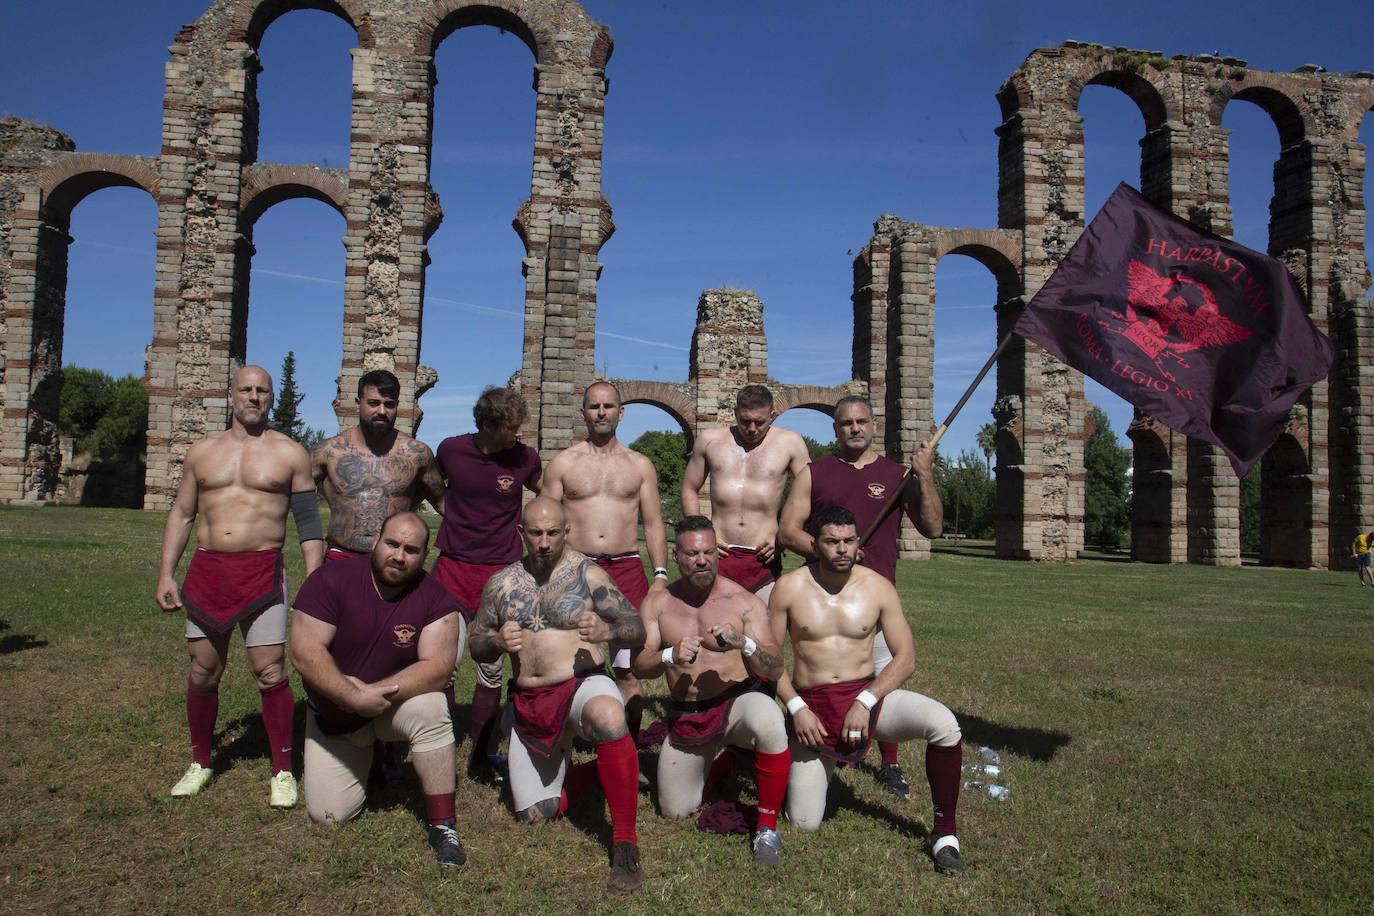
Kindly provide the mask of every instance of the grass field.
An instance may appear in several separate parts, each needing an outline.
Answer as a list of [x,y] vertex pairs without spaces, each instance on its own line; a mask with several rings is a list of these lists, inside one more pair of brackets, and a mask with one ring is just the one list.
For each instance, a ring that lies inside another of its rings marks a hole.
[[[0,539],[8,565],[0,598],[0,904],[5,912],[105,911],[496,912],[631,911],[712,912],[1369,912],[1374,886],[1374,591],[1357,589],[1353,573],[1149,566],[1100,560],[1046,567],[985,559],[976,547],[899,566],[900,589],[917,638],[918,669],[909,686],[945,701],[961,718],[967,759],[984,743],[1000,750],[1012,796],[1004,803],[965,793],[958,813],[969,874],[962,880],[941,879],[918,850],[931,820],[919,746],[903,747],[903,760],[915,791],[909,803],[884,796],[868,772],[844,771],[834,789],[838,813],[815,835],[783,828],[784,862],[774,873],[752,869],[745,838],[700,834],[691,822],[662,820],[641,796],[640,841],[648,881],[637,898],[611,897],[605,890],[607,821],[598,800],[578,806],[573,819],[532,829],[515,824],[494,789],[459,780],[459,821],[470,863],[457,874],[440,873],[424,840],[413,777],[374,802],[360,820],[334,831],[312,827],[303,810],[276,812],[266,806],[268,763],[255,692],[236,637],[222,696],[213,785],[198,798],[175,802],[165,794],[189,761],[183,706],[185,667],[181,618],[162,614],[152,604],[162,516],[121,510],[0,508]],[[457,696],[471,696],[470,660]],[[293,582],[301,581],[299,553],[291,557]]]

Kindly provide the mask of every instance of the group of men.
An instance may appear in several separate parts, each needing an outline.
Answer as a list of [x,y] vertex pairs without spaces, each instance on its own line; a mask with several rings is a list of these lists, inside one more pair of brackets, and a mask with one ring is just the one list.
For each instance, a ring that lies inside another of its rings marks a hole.
[[[599,782],[612,818],[610,885],[629,890],[643,882],[636,832],[642,679],[667,678],[669,732],[658,761],[657,793],[664,816],[690,816],[735,749],[753,750],[759,805],[752,846],[755,863],[768,868],[780,861],[779,811],[804,830],[820,826],[835,764],[858,764],[874,738],[884,747],[879,779],[898,795],[910,792],[897,763],[896,742],[922,738],[936,816],[925,847],[939,872],[962,873],[955,820],[960,768],[960,727],[944,705],[900,687],[915,669],[913,640],[894,587],[898,517],[889,498],[905,486],[901,505],[926,536],[938,535],[943,520],[928,446],[913,454],[910,470],[872,452],[872,409],[863,398],[844,397],[835,409],[836,454],[812,464],[801,436],[771,424],[776,414],[767,388],[748,385],[737,396],[735,425],[701,434],[684,474],[673,556],[681,577],[669,584],[667,540],[654,465],[615,438],[624,409],[614,384],[594,382],[581,405],[588,436],[542,465],[537,451],[519,441],[526,406],[513,389],[489,387],[473,407],[477,432],[445,439],[436,452],[395,428],[401,385],[389,371],[370,371],[358,382],[358,425],[320,444],[312,454],[267,426],[273,384],[260,366],[238,371],[230,391],[232,425],[191,447],[164,535],[157,601],[167,612],[184,608],[191,667],[185,699],[194,760],[171,794],[194,795],[209,783],[218,688],[233,627],[243,631],[272,749],[271,806],[289,808],[298,800],[291,768],[293,698],[284,673],[287,594],[282,558],[288,510],[295,518],[308,576],[294,600],[290,657],[308,693],[302,787],[309,816],[319,823],[347,821],[361,811],[378,742],[406,742],[425,799],[430,843],[442,864],[461,865],[466,857],[456,827],[452,686],[466,645],[478,668],[469,721],[469,776],[494,780],[503,763],[516,816],[530,824],[556,817]],[[441,513],[437,563],[426,574],[429,528],[414,510],[423,499]],[[511,656],[508,759],[495,754],[503,717],[501,687],[504,655]],[[198,545],[179,588],[174,576],[194,522]],[[595,748],[595,759],[573,767],[569,753],[578,738]],[[331,509],[327,535],[314,498],[319,484]],[[784,548],[809,562],[782,576]],[[709,477],[711,519],[701,514],[699,492]],[[638,549],[640,526],[654,576],[646,577]],[[795,666],[784,670],[782,644],[791,639]]]

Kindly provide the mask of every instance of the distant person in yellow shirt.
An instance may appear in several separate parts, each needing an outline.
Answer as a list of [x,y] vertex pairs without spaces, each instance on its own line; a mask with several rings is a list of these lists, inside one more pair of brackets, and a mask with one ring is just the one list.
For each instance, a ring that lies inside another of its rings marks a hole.
[[1366,587],[1366,583],[1374,587],[1374,576],[1371,572],[1370,564],[1371,558],[1370,549],[1374,542],[1374,531],[1367,534],[1358,532],[1352,543],[1352,555],[1355,560],[1355,565],[1361,588]]

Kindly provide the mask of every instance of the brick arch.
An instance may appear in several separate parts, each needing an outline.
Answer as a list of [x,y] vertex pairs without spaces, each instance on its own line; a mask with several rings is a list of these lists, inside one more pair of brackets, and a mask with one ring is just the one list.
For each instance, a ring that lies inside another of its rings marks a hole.
[[159,181],[155,163],[138,157],[91,153],[73,153],[56,161],[39,175],[38,182],[46,210],[65,218],[87,195],[109,187],[128,187],[141,188],[156,200],[158,195]]
[[620,392],[622,406],[636,403],[652,405],[668,413],[682,429],[689,445],[694,439],[694,431],[697,421],[695,404],[691,397],[669,383],[637,380],[609,379]]
[[1107,86],[1121,91],[1136,105],[1142,116],[1146,133],[1161,127],[1164,123],[1178,119],[1172,104],[1172,94],[1162,80],[1157,81],[1137,72],[1131,72],[1118,67],[1097,65],[1071,77],[1068,86],[1070,104],[1077,111],[1083,89],[1090,85]]
[[1024,108],[1033,97],[1033,93],[1028,83],[1024,71],[1018,70],[1005,80],[996,95],[1003,121],[1009,120]]
[[934,258],[937,262],[948,254],[957,254],[973,258],[990,271],[997,283],[999,298],[1004,300],[1020,295],[1022,291],[1021,271],[1023,264],[1022,246],[1015,234],[997,230],[956,229],[940,231],[935,241]]
[[240,197],[240,227],[251,228],[268,208],[286,200],[304,198],[317,200],[333,208],[346,219],[347,177],[345,172],[300,165],[258,164],[245,168],[245,178]]
[[1313,555],[1309,521],[1312,516],[1313,480],[1309,449],[1290,432],[1284,432],[1263,456],[1261,474],[1261,562],[1270,565],[1304,568],[1314,565],[1323,565],[1324,558]]
[[1221,127],[1225,108],[1233,100],[1243,100],[1257,105],[1269,115],[1278,132],[1281,146],[1285,147],[1313,134],[1313,118],[1310,109],[1296,92],[1291,80],[1272,74],[1247,71],[1247,76],[1238,81],[1230,81],[1213,95],[1209,113],[1209,122],[1215,127]]
[[553,63],[557,56],[554,50],[554,30],[538,14],[530,15],[531,5],[513,0],[433,0],[430,10],[424,16],[417,29],[413,50],[416,54],[433,56],[444,40],[455,31],[469,26],[482,25],[494,26],[514,34],[524,42],[534,56],[537,65]]
[[812,409],[833,418],[835,403],[841,398],[853,393],[846,388],[837,386],[790,385],[778,387],[775,391],[775,409],[779,415],[791,409]]
[[370,48],[374,44],[366,0],[238,0],[233,15],[229,39],[246,42],[254,48],[258,48],[266,31],[275,20],[288,13],[300,10],[317,10],[333,14],[352,26],[357,36],[359,47]]

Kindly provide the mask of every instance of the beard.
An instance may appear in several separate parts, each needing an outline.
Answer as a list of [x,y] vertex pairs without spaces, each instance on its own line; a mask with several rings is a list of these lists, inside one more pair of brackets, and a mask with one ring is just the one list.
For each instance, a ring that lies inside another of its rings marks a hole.
[[409,585],[418,578],[422,567],[418,567],[413,570],[408,570],[403,567],[397,567],[385,562],[379,564],[374,556],[371,566],[374,577],[379,584],[391,587],[403,587]]

